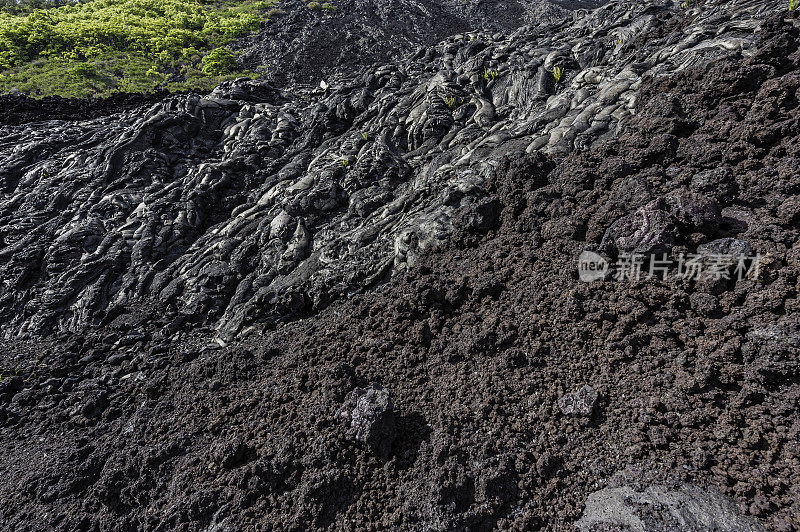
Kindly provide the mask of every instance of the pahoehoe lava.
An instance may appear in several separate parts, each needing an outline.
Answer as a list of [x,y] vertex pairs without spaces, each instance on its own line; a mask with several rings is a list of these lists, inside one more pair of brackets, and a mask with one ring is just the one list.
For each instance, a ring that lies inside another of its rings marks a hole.
[[[403,1],[388,3],[365,41],[364,63],[352,59],[356,46],[344,37],[317,63],[305,58],[272,80],[226,82],[209,94],[119,98],[83,120],[80,103],[54,100],[0,115],[0,440],[0,528],[20,530],[250,530],[371,529],[426,530],[799,530],[800,522],[800,321],[797,316],[800,263],[800,17],[781,2],[611,2],[595,9],[512,3],[458,18],[447,37],[423,17],[455,12],[448,3]],[[612,260],[622,253],[758,253],[759,270],[742,279],[579,280],[576,258],[587,249]],[[278,43],[274,35],[239,44],[262,65],[312,43],[319,20],[295,16],[306,38]],[[391,26],[393,9],[422,10],[417,25]],[[369,2],[353,1],[351,35],[366,24]],[[411,35],[395,47],[369,48],[391,31]],[[513,7],[517,22],[497,14]]]

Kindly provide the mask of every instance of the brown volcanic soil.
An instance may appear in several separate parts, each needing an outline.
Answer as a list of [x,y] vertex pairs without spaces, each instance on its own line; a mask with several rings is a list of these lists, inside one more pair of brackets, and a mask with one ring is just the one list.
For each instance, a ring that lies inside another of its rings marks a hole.
[[[687,482],[721,490],[773,530],[800,530],[800,324],[798,318],[800,190],[800,58],[797,31],[777,19],[764,29],[759,53],[643,84],[637,115],[616,143],[559,160],[513,154],[497,172],[490,206],[502,206],[499,219],[487,233],[466,231],[451,247],[428,255],[412,270],[308,318],[249,335],[241,343],[211,350],[207,331],[198,330],[177,343],[169,340],[182,323],[164,323],[152,309],[132,309],[99,331],[47,344],[5,346],[0,357],[3,370],[19,369],[1,384],[0,528],[21,530],[382,529],[566,529],[581,513],[586,496],[620,473],[642,482]],[[765,256],[759,276],[723,286],[658,281],[581,283],[577,278],[576,257],[587,245],[597,245],[610,223],[649,201],[682,188],[705,194],[723,206],[723,221],[713,228],[681,227],[676,251],[734,234]],[[397,437],[386,460],[348,441],[336,413],[353,387],[383,385],[395,401]],[[600,395],[592,418],[569,417],[558,412],[558,398],[589,383]],[[486,209],[476,205],[463,213],[468,222]]]

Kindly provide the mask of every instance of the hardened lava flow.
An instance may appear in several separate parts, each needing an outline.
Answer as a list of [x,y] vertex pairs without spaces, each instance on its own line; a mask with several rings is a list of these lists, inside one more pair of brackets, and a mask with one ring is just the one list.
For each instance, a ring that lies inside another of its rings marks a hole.
[[[540,4],[505,18],[461,17],[451,36],[428,34],[423,21],[392,50],[375,50],[374,64],[341,63],[326,56],[296,78],[226,82],[208,95],[186,94],[106,102],[82,120],[80,103],[54,100],[0,115],[0,442],[0,528],[18,530],[386,530],[800,530],[800,329],[798,291],[800,268],[800,18],[782,2],[690,2],[611,2],[595,9]],[[629,253],[669,257],[738,253],[759,259],[745,276],[631,278],[613,274]],[[579,278],[578,257],[587,250],[609,262],[609,275],[588,283]],[[451,4],[402,0],[384,9],[418,10],[420,21]],[[257,63],[274,45],[242,42]],[[354,49],[343,31],[335,56],[346,62]],[[313,34],[313,20],[296,23]]]

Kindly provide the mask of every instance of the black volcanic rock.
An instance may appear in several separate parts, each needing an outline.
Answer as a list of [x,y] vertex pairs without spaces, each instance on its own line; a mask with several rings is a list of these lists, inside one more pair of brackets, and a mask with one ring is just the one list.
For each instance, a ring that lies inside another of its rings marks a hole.
[[558,402],[558,407],[561,412],[566,415],[573,415],[587,417],[591,416],[593,412],[598,398],[598,394],[596,390],[590,386],[586,385],[575,392],[566,394],[561,397]]
[[664,532],[680,532],[688,530],[715,530],[721,532],[761,532],[765,529],[755,520],[741,515],[733,502],[717,493],[704,491],[695,486],[687,485],[674,489],[670,489],[664,486],[649,486],[642,492],[638,492],[628,486],[604,489],[594,493],[589,497],[584,515],[576,526],[582,532],[619,531],[640,529]]
[[[678,3],[611,3],[593,12],[577,11],[563,24],[451,37],[413,58],[331,77],[328,88],[235,81],[207,95],[175,95],[157,103],[90,120],[30,122],[0,129],[0,446],[0,527],[12,530],[221,530],[225,529],[552,530],[620,528],[794,530],[800,522],[800,354],[800,240],[794,199],[800,189],[800,55],[796,14],[777,1],[698,2],[682,9]],[[759,271],[712,286],[670,277],[580,281],[576,260],[587,249],[597,250],[610,227],[644,207],[665,214],[674,226],[674,253],[748,249],[762,257]],[[603,401],[590,417],[562,414],[558,399],[589,383]],[[566,66],[557,83],[552,67]],[[391,396],[369,386],[380,381]],[[619,472],[638,472],[615,483]]]
[[347,423],[347,437],[364,445],[377,455],[385,457],[389,455],[396,433],[394,408],[388,391],[380,387],[371,387],[364,389],[358,388],[350,392],[346,398],[338,414],[339,418]]
[[331,8],[309,8],[303,0],[284,0],[275,6],[271,20],[261,32],[238,41],[232,46],[242,53],[241,60],[245,66],[263,75],[269,82],[283,86],[289,83],[308,83],[315,85],[336,75],[348,75],[366,66],[383,64],[415,52],[418,59],[435,57],[433,49],[441,40],[462,32],[483,31],[488,33],[507,32],[531,23],[557,22],[568,16],[570,9],[592,5],[593,1],[587,3],[509,0],[498,2],[466,2],[459,0],[339,0],[330,3]]
[[[698,62],[713,62],[730,45],[750,49],[756,41],[758,19],[747,18],[717,35],[685,51],[663,32],[662,21],[682,17],[670,4],[642,6],[612,3],[592,12],[577,10],[559,25],[546,18],[512,32],[475,32],[453,36],[401,62],[339,71],[326,89],[295,85],[278,88],[264,81],[228,81],[208,95],[174,95],[156,104],[90,120],[71,122],[54,120],[0,128],[0,185],[6,192],[0,203],[0,279],[0,328],[7,337],[21,337],[97,325],[115,308],[155,300],[173,317],[183,313],[212,326],[227,340],[257,322],[276,323],[318,310],[338,298],[364,289],[416,262],[418,256],[468,232],[480,234],[498,227],[502,206],[488,196],[487,187],[498,164],[508,155],[539,152],[557,156],[607,143],[635,113],[638,87],[647,76]],[[712,233],[717,220],[704,219],[706,206],[667,199],[666,204],[645,206],[610,230],[622,248],[643,251],[672,246],[672,222]],[[701,11],[684,23],[699,28],[714,13]],[[369,20],[358,0],[349,16],[358,24]],[[660,156],[681,154],[674,135],[665,145]],[[738,7],[720,7],[725,16],[738,18]],[[566,70],[557,84],[551,72],[556,65]],[[486,18],[501,26],[519,18]],[[333,13],[312,16],[345,16],[344,4]],[[407,23],[428,24],[429,14]],[[648,36],[646,48],[634,44]],[[564,227],[548,226],[555,235]]]

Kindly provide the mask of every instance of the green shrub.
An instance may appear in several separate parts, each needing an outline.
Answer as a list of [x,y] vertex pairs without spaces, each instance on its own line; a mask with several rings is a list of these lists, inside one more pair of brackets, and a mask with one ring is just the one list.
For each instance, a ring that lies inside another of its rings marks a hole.
[[76,64],[69,70],[69,74],[81,78],[87,78],[97,75],[97,70],[96,65],[88,62],[82,62]]
[[[232,40],[258,30],[276,0],[254,0],[213,2],[209,0],[91,0],[45,9],[36,8],[32,2],[16,9],[10,7],[0,12],[0,91],[5,92],[15,89],[37,96],[105,95],[119,91],[154,90],[171,79],[169,86],[181,91],[180,82],[192,83],[191,88],[208,85],[199,78],[218,81],[220,75],[239,77],[235,58],[224,46]],[[174,73],[187,70],[192,74],[184,80]],[[72,82],[79,80],[92,80],[81,87]]]
[[228,48],[217,48],[206,54],[202,59],[202,72],[209,75],[217,75],[226,74],[236,70],[238,65],[234,55]]

